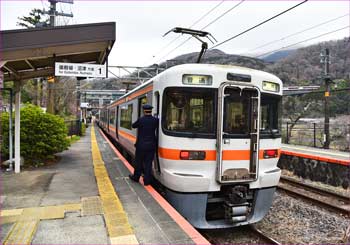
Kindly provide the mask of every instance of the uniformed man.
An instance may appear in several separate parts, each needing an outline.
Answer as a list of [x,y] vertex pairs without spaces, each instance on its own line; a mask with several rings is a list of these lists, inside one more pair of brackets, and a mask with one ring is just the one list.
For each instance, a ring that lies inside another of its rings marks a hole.
[[129,175],[130,179],[138,183],[140,177],[143,172],[144,176],[144,185],[149,185],[152,180],[152,164],[154,157],[157,144],[157,140],[156,133],[158,126],[158,119],[152,116],[152,106],[147,104],[146,103],[143,107],[144,116],[139,118],[137,121],[132,124],[132,127],[138,129],[136,144],[135,143],[136,149],[135,158],[136,164],[133,175]]

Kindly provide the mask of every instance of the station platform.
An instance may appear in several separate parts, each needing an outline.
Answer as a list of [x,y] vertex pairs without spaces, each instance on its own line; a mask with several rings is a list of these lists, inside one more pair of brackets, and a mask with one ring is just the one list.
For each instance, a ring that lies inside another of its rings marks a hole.
[[8,244],[211,244],[196,230],[150,186],[143,186],[142,181],[138,183],[129,180],[128,176],[133,169],[129,164],[97,127],[92,126],[87,129],[87,134],[71,146],[69,150],[59,154],[60,160],[57,164],[41,168],[23,171],[19,174],[1,172],[2,187],[0,200],[1,204],[0,222],[1,226],[1,244]]
[[350,153],[348,152],[342,152],[334,150],[327,149],[323,149],[311,147],[296,145],[286,144],[282,144],[281,150],[281,154],[282,154],[301,157],[310,159],[317,160],[330,163],[334,163],[347,166],[350,166]]

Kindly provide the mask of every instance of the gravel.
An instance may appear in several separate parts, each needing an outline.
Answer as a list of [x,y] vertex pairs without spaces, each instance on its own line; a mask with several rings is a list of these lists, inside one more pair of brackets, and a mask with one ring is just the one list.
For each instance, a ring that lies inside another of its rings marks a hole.
[[345,243],[344,236],[346,229],[350,226],[350,222],[347,218],[342,216],[301,200],[291,197],[286,194],[277,191],[273,204],[267,216],[260,222],[256,226],[265,233],[282,243],[289,243],[316,244]]
[[261,238],[254,234],[252,232],[248,227],[236,227],[238,228],[222,229],[217,229],[203,231],[203,229],[201,232],[208,240],[211,244],[262,244],[267,242],[261,239]]
[[[268,213],[262,221],[258,222],[255,226],[267,235],[283,244],[350,244],[350,219],[335,212],[330,211],[301,199],[296,198],[288,195],[282,191],[276,191],[273,203]],[[244,227],[236,227],[238,228],[216,230],[202,231],[209,241],[216,244],[260,244],[264,242],[259,237],[255,237],[249,229]],[[345,189],[324,184],[320,182],[315,182],[295,176],[290,172],[283,169],[283,174],[303,182],[348,196],[350,196],[350,189]]]

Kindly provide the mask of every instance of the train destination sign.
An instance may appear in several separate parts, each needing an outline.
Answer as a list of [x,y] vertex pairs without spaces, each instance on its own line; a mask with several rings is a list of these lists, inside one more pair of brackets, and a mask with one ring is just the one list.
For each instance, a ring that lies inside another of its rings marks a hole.
[[106,78],[106,66],[104,65],[95,64],[75,63],[70,63],[56,62],[55,65],[55,76],[63,76],[84,77]]

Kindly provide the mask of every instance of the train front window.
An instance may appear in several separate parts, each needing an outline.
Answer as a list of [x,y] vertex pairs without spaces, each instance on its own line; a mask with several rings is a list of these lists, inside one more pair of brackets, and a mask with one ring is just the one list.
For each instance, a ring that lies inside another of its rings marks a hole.
[[262,94],[261,101],[261,110],[260,133],[262,137],[270,137],[268,136],[276,137],[280,137],[281,131],[280,133],[281,127],[281,98],[280,96],[276,96],[264,94]]
[[225,88],[224,112],[224,117],[223,121],[224,131],[226,133],[224,137],[229,137],[229,135],[236,135],[245,136],[249,134],[249,111],[250,103],[251,91],[243,91],[242,93],[240,89],[234,88]]
[[195,137],[199,137],[210,134],[214,137],[214,109],[215,91],[214,89],[200,88],[166,88],[163,104],[163,111],[162,126],[164,131],[169,134],[174,135]]

